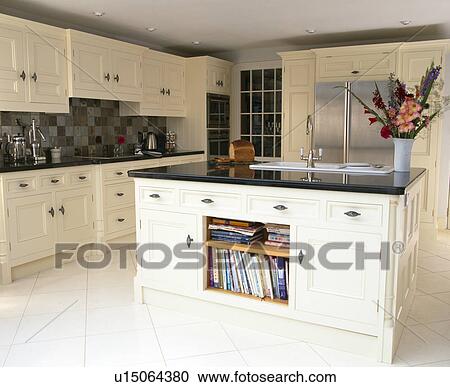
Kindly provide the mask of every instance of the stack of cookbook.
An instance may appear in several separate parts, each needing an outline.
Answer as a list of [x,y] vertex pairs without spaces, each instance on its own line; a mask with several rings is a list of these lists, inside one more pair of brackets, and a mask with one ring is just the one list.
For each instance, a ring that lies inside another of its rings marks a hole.
[[241,244],[251,244],[264,238],[264,225],[260,223],[234,220],[213,218],[208,227],[210,234],[210,239],[213,240]]
[[265,241],[265,245],[289,249],[290,245],[290,229],[288,225],[283,225],[267,223],[265,227],[267,231],[267,240]]

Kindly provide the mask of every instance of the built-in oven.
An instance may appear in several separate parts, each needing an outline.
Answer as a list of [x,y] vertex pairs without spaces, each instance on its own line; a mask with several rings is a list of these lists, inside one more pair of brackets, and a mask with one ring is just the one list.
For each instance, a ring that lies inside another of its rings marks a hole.
[[228,156],[228,151],[230,140],[230,97],[227,95],[223,95],[208,93],[207,96],[207,127],[208,149],[208,157],[211,158]]

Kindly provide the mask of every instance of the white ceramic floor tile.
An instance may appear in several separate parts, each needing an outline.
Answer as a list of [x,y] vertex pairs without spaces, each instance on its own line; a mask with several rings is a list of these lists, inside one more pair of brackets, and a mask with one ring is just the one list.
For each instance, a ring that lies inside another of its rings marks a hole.
[[177,312],[177,311],[162,308],[150,305],[148,306],[154,327],[166,327],[196,323],[207,322],[211,322],[199,317]]
[[439,321],[450,320],[450,305],[449,305],[430,295],[424,295],[422,296],[416,296],[413,302],[410,313],[410,317],[417,321],[421,323],[429,323]]
[[358,367],[369,367],[388,366],[388,364],[378,362],[374,360],[367,357],[351,353],[337,350],[317,345],[310,344],[314,351],[316,351],[329,365],[343,367],[341,366]]
[[[13,296],[24,296],[30,294],[36,281],[35,276],[30,278],[25,278],[16,280],[9,284],[5,285],[0,285],[0,297]],[[0,301],[1,303],[1,298]]]
[[92,336],[86,337],[86,366],[108,366],[132,364],[137,364],[145,361],[150,363],[157,362],[163,362],[163,359],[154,330],[151,329],[147,330],[139,330]]
[[238,350],[242,350],[267,346],[285,344],[296,342],[293,340],[279,336],[265,333],[253,330],[242,328],[234,325],[226,324],[221,324]]
[[57,367],[75,366],[79,367],[83,366],[84,352],[84,338],[73,338],[69,339],[46,341],[42,342],[13,345],[7,358],[5,366],[36,367],[59,366]]
[[280,345],[244,350],[240,352],[249,366],[261,366],[282,367],[297,366],[295,367],[310,366],[327,366],[327,364],[307,343],[292,343],[290,344]]
[[206,368],[211,367],[245,367],[245,364],[242,358],[237,351],[229,352],[206,355],[190,357],[186,358],[169,360],[167,362],[167,367],[173,367],[178,369],[182,369],[184,367],[202,367]]
[[15,339],[15,344],[21,343],[32,342],[79,337],[84,337],[85,333],[85,323],[86,317],[85,310],[69,310],[61,314],[54,313],[24,316],[20,324],[20,326]]
[[32,294],[24,315],[31,315],[55,313],[59,313],[61,312],[70,306],[70,310],[74,310],[85,309],[86,305],[86,290],[73,291],[57,292],[45,294]]
[[134,281],[133,280],[135,275],[132,271],[128,270],[97,271],[93,270],[89,270],[88,279],[88,289],[101,288],[105,288],[123,286],[133,286]]
[[20,317],[23,313],[30,297],[28,296],[6,296],[0,298],[0,318],[7,318]]
[[10,347],[8,346],[0,346],[0,369],[3,365],[4,361],[5,361]]
[[450,320],[446,321],[445,321],[430,323],[426,325],[426,326],[435,332],[448,339],[450,344]]
[[435,273],[430,274],[418,275],[417,288],[422,291],[428,294],[441,293],[446,292],[450,292],[450,279],[446,278],[439,274]]
[[216,353],[231,351],[237,350],[236,349],[218,322],[214,322],[186,325],[181,329],[178,327],[164,327],[156,328],[157,335],[165,358],[170,359]]
[[108,333],[131,330],[144,329],[148,329],[152,328],[151,320],[146,305],[140,304],[142,305],[135,305],[115,307],[104,308],[88,309],[87,316],[87,335],[94,335]]
[[16,318],[0,319],[0,346],[2,346],[9,345],[13,343],[13,340],[20,322],[20,317]]
[[95,272],[114,271],[135,271],[136,267],[134,263],[132,258],[126,256],[126,259],[122,259],[117,256],[113,256],[110,261],[92,262],[89,266],[89,272],[91,273]]
[[450,342],[423,325],[416,325],[404,330],[397,352],[397,356],[410,365],[415,365],[441,361],[450,360]]
[[85,290],[87,287],[87,273],[83,273],[85,274],[81,274],[70,276],[56,276],[38,277],[36,284],[33,291],[33,294],[44,293],[48,293],[65,291],[80,290]]
[[125,286],[114,287],[106,288],[100,288],[88,289],[87,296],[87,307],[90,308],[111,307],[131,305],[134,304],[134,289],[131,285]]
[[450,271],[450,260],[445,259],[438,256],[430,256],[432,257],[419,258],[418,265],[420,267],[431,272],[439,272]]
[[75,261],[64,264],[61,268],[55,268],[39,272],[39,278],[53,276],[68,276],[81,275],[86,274],[87,269],[78,263],[78,261]]
[[446,360],[448,361],[444,361],[438,362],[428,363],[417,365],[417,367],[450,367],[450,360]]

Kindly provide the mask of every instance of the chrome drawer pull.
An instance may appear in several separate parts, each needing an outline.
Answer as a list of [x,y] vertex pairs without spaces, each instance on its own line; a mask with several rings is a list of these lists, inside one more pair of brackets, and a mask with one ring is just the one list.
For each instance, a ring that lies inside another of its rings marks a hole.
[[124,196],[124,193],[120,192],[116,194],[119,198],[120,197]]
[[279,211],[284,211],[288,209],[289,208],[283,205],[277,205],[273,207],[275,209]]
[[193,237],[192,239],[188,233],[188,235],[186,241],[187,247],[190,248],[192,241],[193,243]]
[[123,218],[118,218],[117,221],[120,222],[120,223],[125,221],[125,219]]
[[158,194],[153,194],[149,195],[151,197],[149,198],[158,199],[160,198],[160,195]]
[[51,183],[55,184],[59,182],[59,179],[53,179],[52,178]]
[[207,198],[203,199],[200,201],[206,204],[210,204],[215,202],[211,199]]
[[20,183],[19,186],[20,188],[24,188],[28,187],[28,184],[26,183]]
[[361,215],[362,214],[355,211],[348,211],[344,213],[346,216],[354,218],[355,217],[357,217]]
[[88,177],[85,176],[79,176],[79,180],[84,180]]

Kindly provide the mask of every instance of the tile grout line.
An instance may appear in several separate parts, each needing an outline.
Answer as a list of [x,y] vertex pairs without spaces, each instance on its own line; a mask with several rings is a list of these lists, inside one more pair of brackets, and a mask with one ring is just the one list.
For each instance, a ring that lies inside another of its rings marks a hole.
[[7,361],[9,357],[16,338],[18,332],[25,314],[25,312],[28,307],[34,288],[39,277],[39,272],[38,274],[35,278],[35,280],[28,296],[28,298],[25,306],[20,317],[20,319],[11,343],[9,346],[7,353],[3,362],[2,367],[5,367]]
[[[304,343],[321,359],[325,362],[327,366],[331,367],[331,364],[316,350],[310,343],[306,342]],[[344,352],[346,351],[341,351]]]
[[225,328],[221,322],[218,322],[219,325],[224,332],[225,334],[228,338],[239,355],[242,360],[244,364],[244,365],[248,366],[248,364],[245,359],[241,353],[239,349],[234,342],[231,337],[228,333]]
[[166,359],[163,352],[159,338],[156,327],[155,326],[150,311],[148,304],[145,304],[150,321],[152,325],[153,329],[158,345],[165,367],[167,367],[167,364]]

